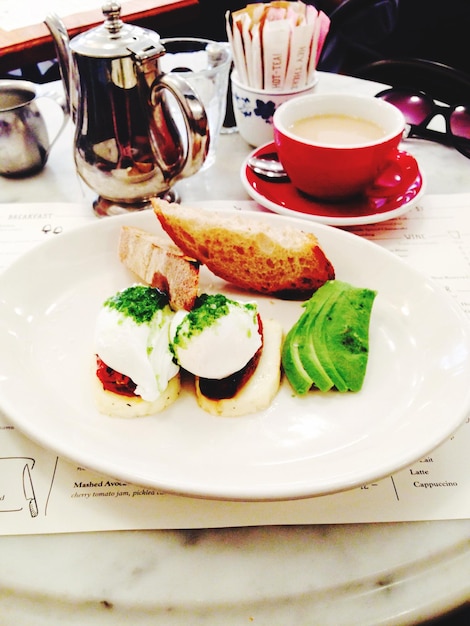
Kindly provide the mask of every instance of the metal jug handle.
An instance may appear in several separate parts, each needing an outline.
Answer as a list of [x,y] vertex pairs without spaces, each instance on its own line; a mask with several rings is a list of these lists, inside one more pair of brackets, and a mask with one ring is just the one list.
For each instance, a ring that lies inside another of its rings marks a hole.
[[181,77],[173,73],[159,74],[159,76],[152,86],[150,95],[152,105],[161,100],[162,90],[168,90],[174,97],[181,110],[186,128],[188,144],[177,178],[183,178],[195,174],[202,166],[209,150],[210,138],[207,116],[204,106],[191,86]]
[[56,142],[63,131],[68,122],[69,118],[69,108],[67,100],[64,95],[49,89],[45,91],[38,91],[36,98],[37,100],[43,98],[49,99],[53,101],[60,107],[62,114],[62,121],[60,126],[56,132],[52,140],[50,140],[48,151],[48,155]]

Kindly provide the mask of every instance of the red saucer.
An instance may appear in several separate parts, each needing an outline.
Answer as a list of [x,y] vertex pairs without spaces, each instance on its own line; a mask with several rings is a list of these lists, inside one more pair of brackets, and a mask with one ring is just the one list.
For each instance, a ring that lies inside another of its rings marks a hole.
[[250,197],[269,210],[284,215],[299,217],[334,226],[350,226],[382,222],[399,216],[410,210],[424,194],[424,183],[423,176],[414,157],[403,151],[404,161],[412,164],[413,178],[404,191],[397,183],[396,193],[390,187],[381,189],[377,183],[361,197],[338,203],[322,202],[306,196],[299,192],[288,180],[283,182],[267,180],[255,174],[248,165],[248,159],[253,156],[260,157],[277,153],[274,141],[254,149],[243,163],[241,170],[241,181]]

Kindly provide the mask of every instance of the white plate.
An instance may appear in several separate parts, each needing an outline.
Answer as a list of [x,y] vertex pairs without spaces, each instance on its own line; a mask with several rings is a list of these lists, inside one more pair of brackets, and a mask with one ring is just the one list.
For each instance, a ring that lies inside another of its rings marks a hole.
[[[92,398],[93,331],[97,313],[104,299],[135,280],[116,258],[119,228],[125,223],[156,231],[159,225],[151,210],[138,214],[109,218],[64,234],[23,256],[0,276],[0,406],[15,425],[33,439],[84,466],[127,481],[176,493],[214,498],[250,500],[299,498],[345,490],[384,477],[418,460],[446,439],[461,423],[470,410],[470,329],[458,306],[435,285],[387,251],[352,234],[318,224],[266,214],[263,219],[276,222],[283,221],[317,233],[321,245],[335,267],[337,278],[378,291],[372,317],[369,368],[360,394],[311,393],[305,398],[294,397],[286,380],[269,410],[233,420],[210,416],[198,408],[193,393],[188,389],[167,411],[152,417],[126,421],[98,414]],[[301,313],[301,304],[257,296],[263,316],[276,317],[287,329]],[[201,285],[213,282],[215,289],[241,297],[253,297],[230,289],[227,285],[204,273]],[[247,211],[245,220],[260,218]]]

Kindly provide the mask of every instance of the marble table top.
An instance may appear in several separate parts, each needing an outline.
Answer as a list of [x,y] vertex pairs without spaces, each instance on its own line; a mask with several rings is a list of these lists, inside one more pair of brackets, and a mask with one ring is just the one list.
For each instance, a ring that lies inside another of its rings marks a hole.
[[[96,626],[130,624],[134,626],[233,625],[306,626],[405,625],[422,623],[470,600],[470,520],[389,524],[324,525],[165,531],[141,531],[0,537],[0,623],[18,626],[34,624]],[[47,166],[41,174],[19,181],[0,179],[0,203],[25,202],[90,202],[95,195],[76,178],[72,156],[72,128],[71,123],[52,152]],[[221,136],[215,165],[176,185],[183,202],[213,199],[249,200],[240,182],[239,167],[251,148],[235,133]],[[428,194],[470,192],[470,161],[447,147],[412,140],[407,148],[418,160],[426,176]],[[375,92],[378,86],[347,77],[321,75],[318,90]]]

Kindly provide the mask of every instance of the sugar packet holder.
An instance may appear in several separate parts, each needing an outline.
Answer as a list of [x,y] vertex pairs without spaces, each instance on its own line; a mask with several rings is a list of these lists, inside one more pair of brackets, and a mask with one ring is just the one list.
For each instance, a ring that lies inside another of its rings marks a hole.
[[328,16],[314,7],[305,5],[301,2],[278,2],[269,4],[254,4],[232,14],[227,11],[226,16],[227,36],[232,49],[234,64],[241,82],[250,87],[272,91],[286,91],[299,89],[313,83],[317,64],[330,24]]

